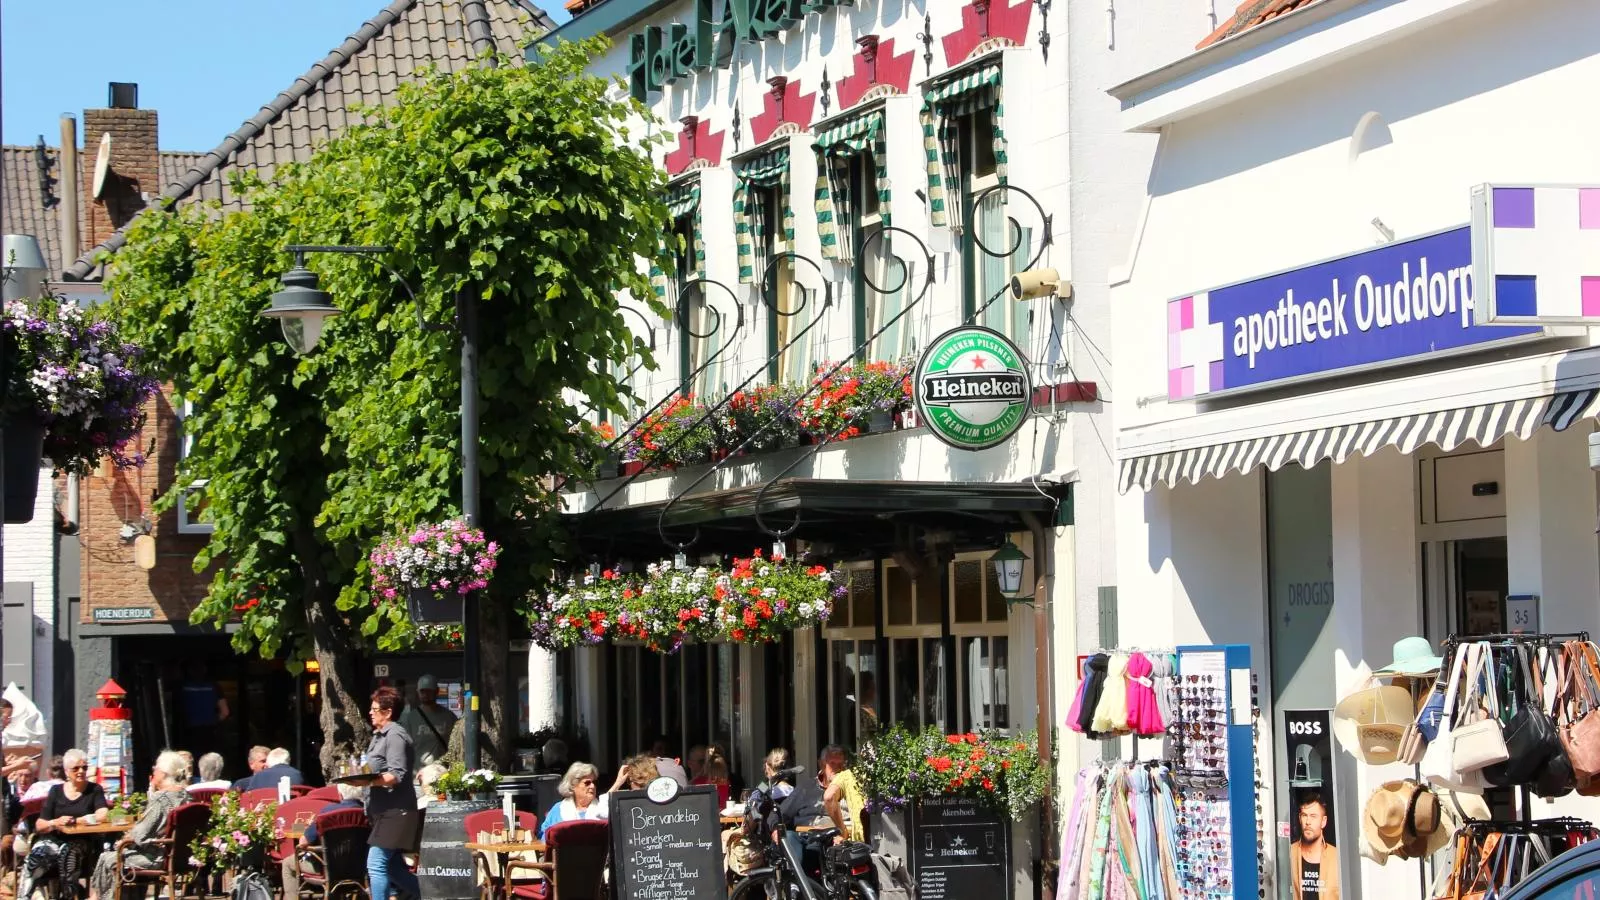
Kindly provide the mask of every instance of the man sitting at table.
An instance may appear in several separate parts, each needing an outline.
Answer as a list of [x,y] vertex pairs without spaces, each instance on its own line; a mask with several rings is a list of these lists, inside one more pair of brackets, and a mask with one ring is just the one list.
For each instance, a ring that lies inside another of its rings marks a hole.
[[[297,841],[295,851],[281,863],[285,897],[298,897],[301,874],[313,874],[319,871],[315,858],[304,852],[317,843],[318,835],[314,819]],[[318,816],[343,809],[362,809],[362,788],[347,784],[341,784],[337,786],[341,800],[324,806],[316,812]]]
[[289,764],[290,754],[288,750],[283,748],[276,748],[269,751],[265,758],[265,767],[244,781],[244,786],[238,790],[245,791],[270,788],[275,789],[279,787],[280,779],[287,776],[290,785],[300,785],[304,783],[303,775],[298,769]]

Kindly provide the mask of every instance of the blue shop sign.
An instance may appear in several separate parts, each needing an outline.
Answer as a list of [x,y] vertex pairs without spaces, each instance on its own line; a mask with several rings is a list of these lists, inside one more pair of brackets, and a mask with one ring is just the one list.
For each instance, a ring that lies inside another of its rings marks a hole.
[[1422,357],[1459,353],[1544,336],[1544,328],[1474,325],[1470,227],[1462,227],[1171,300],[1167,308],[1169,400],[1193,399],[1279,386],[1289,382],[1413,362]]

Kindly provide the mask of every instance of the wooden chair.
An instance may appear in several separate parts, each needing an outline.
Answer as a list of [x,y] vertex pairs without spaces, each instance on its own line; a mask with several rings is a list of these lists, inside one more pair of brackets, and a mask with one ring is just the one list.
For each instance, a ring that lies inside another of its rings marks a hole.
[[[514,900],[604,900],[606,893],[605,877],[609,856],[609,824],[603,820],[575,820],[554,825],[545,832],[546,861],[538,862],[513,861],[507,866],[506,881],[508,896]],[[548,881],[542,883],[514,882],[515,873],[523,868],[543,872]]]
[[175,899],[186,895],[199,871],[190,863],[191,855],[189,848],[194,839],[209,827],[212,811],[210,804],[192,802],[179,805],[169,814],[163,836],[152,841],[162,849],[164,860],[160,868],[140,868],[127,865],[126,855],[135,848],[128,846],[118,848],[116,859],[119,896],[125,895],[127,888],[137,888],[142,892],[145,886],[152,885],[165,889],[167,896]]
[[367,872],[366,868],[370,822],[362,809],[341,809],[318,815],[315,822],[319,842],[308,852],[321,871],[302,875],[300,895],[318,897],[328,900],[336,898],[364,898],[368,895]]
[[[500,861],[496,856],[479,851],[472,851],[482,900],[503,900],[508,896],[506,884],[510,881],[502,871]],[[463,823],[467,842],[477,842],[481,833],[504,829],[505,819],[503,810],[493,809],[470,814],[464,817]],[[535,835],[538,830],[538,820],[532,813],[520,811],[516,812],[516,827]],[[525,876],[517,885],[523,886],[542,885],[544,881],[543,875]],[[525,862],[518,859],[511,862]]]
[[247,809],[255,809],[264,805],[278,803],[278,794],[276,788],[263,788],[247,791],[241,794],[240,799],[241,806]]
[[285,833],[297,820],[305,817],[314,818],[329,802],[309,795],[279,805],[275,814],[275,824],[281,837],[268,851],[268,876],[276,888],[282,889],[282,874],[281,863],[295,852],[297,838],[292,835]]

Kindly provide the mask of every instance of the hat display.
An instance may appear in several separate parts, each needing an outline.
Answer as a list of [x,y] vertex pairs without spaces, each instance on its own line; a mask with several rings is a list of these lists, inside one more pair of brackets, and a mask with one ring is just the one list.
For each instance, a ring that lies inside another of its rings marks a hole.
[[1345,697],[1334,710],[1334,732],[1341,745],[1369,765],[1384,765],[1397,761],[1400,742],[1406,727],[1413,721],[1415,715],[1410,690],[1394,685],[1370,685]]
[[1362,817],[1363,854],[1382,864],[1391,856],[1403,859],[1418,859],[1430,856],[1448,844],[1452,831],[1445,823],[1443,806],[1438,796],[1429,789],[1411,780],[1387,782],[1375,791],[1367,802]]
[[1416,676],[1437,673],[1442,667],[1442,657],[1434,653],[1431,643],[1426,638],[1419,636],[1410,636],[1393,643],[1394,661],[1376,671],[1376,675],[1397,675]]

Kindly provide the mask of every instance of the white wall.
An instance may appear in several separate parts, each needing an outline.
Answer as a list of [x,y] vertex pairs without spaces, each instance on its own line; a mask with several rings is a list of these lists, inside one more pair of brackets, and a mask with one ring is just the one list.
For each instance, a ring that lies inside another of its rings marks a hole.
[[56,547],[54,499],[54,483],[49,468],[39,470],[39,480],[32,522],[4,526],[4,577],[7,582],[31,582],[33,586],[33,656],[32,683],[29,687],[29,695],[48,718],[53,707],[53,662],[56,591]]

